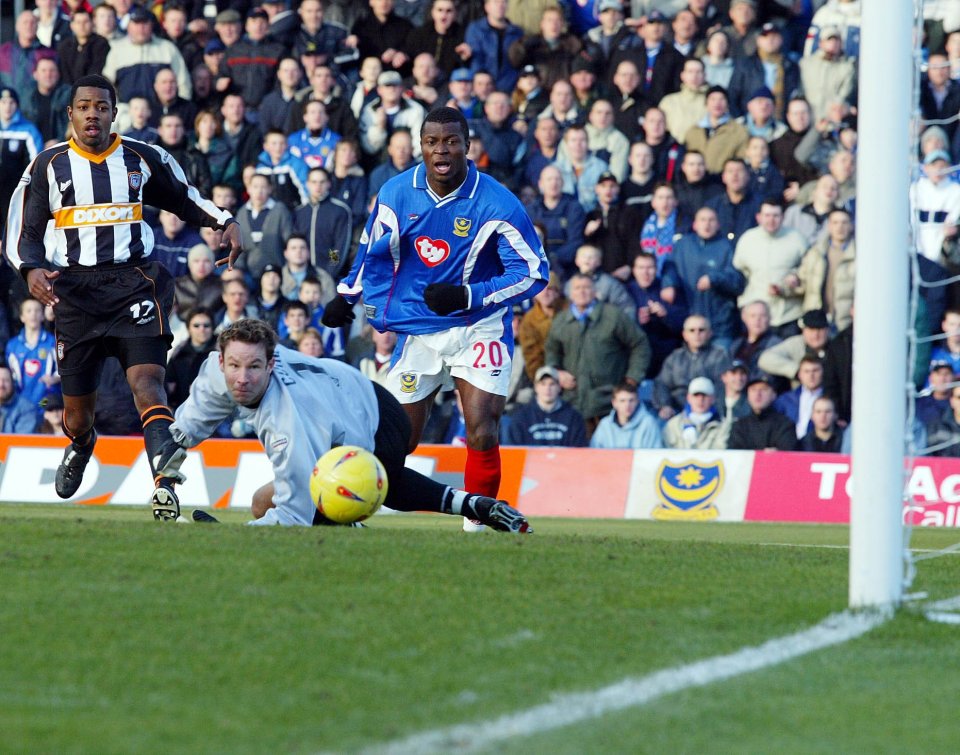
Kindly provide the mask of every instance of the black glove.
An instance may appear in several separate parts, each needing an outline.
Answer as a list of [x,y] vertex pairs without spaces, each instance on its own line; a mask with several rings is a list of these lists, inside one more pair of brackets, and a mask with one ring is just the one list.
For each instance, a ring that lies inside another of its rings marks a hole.
[[356,316],[353,310],[353,305],[340,295],[338,295],[326,305],[321,320],[322,324],[331,328],[340,328],[354,321]]
[[425,288],[424,295],[424,301],[431,310],[440,315],[447,315],[466,308],[468,304],[468,294],[467,287],[441,283],[432,283]]

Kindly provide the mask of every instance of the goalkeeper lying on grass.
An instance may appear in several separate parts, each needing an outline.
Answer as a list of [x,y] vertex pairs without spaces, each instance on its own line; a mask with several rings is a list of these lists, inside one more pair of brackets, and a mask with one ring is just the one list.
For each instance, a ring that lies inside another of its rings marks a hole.
[[[210,353],[193,385],[188,400],[178,408],[171,430],[174,442],[187,449],[210,437],[218,425],[237,411],[240,418],[254,427],[274,470],[275,480],[254,492],[252,502],[253,524],[315,525],[332,523],[320,514],[309,493],[309,479],[316,460],[333,446],[356,445],[371,451],[382,461],[388,475],[388,495],[383,505],[402,511],[431,511],[474,518],[498,531],[530,532],[528,520],[508,503],[445,486],[404,466],[411,428],[408,417],[394,397],[353,368],[337,360],[312,358],[277,345],[277,336],[270,326],[256,319],[244,319],[226,328],[218,338],[219,352]],[[207,514],[201,519],[216,521]]]

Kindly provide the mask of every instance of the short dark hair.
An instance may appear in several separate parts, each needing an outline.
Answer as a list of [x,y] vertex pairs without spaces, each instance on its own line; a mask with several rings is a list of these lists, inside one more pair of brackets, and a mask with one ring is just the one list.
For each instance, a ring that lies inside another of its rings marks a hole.
[[298,300],[291,300],[284,305],[283,312],[284,315],[295,309],[300,309],[309,319],[310,315],[309,307],[305,303]]
[[217,341],[218,350],[223,354],[227,345],[231,342],[236,341],[243,343],[264,345],[267,360],[273,359],[278,340],[276,332],[264,321],[254,318],[245,318],[230,325],[219,334]]
[[108,79],[101,75],[95,74],[91,74],[82,77],[76,80],[71,87],[70,102],[71,108],[77,96],[78,89],[84,87],[89,87],[106,90],[109,94],[109,97],[112,107],[116,108],[117,98],[116,91],[113,85]]
[[293,240],[300,240],[304,242],[309,248],[309,241],[304,234],[295,232],[289,235],[284,242],[284,249]]
[[466,118],[458,108],[448,107],[444,106],[431,111],[427,115],[424,119],[423,123],[435,123],[439,124],[456,123],[460,125],[460,129],[465,142],[469,144],[469,126]]
[[313,173],[317,172],[322,173],[324,177],[330,180],[330,172],[325,168],[321,166],[316,166],[309,169],[308,174],[308,179]]
[[205,316],[210,319],[211,323],[215,323],[216,319],[213,312],[209,308],[202,306],[196,306],[188,312],[184,321],[188,324],[194,317],[201,316]]
[[184,120],[181,114],[176,112],[169,112],[161,115],[159,119],[159,124],[162,125],[163,121],[172,118],[174,118],[180,121],[181,125],[184,126]]

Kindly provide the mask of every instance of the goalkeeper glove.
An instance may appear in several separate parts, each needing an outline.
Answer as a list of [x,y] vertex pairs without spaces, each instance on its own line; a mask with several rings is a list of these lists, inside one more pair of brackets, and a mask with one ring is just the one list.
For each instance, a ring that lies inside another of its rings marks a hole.
[[424,295],[424,301],[429,308],[439,315],[447,315],[459,310],[467,309],[468,301],[467,287],[441,283],[432,283],[425,288]]
[[326,305],[321,320],[322,324],[331,328],[340,328],[354,321],[356,316],[353,310],[353,305],[342,296],[340,294]]

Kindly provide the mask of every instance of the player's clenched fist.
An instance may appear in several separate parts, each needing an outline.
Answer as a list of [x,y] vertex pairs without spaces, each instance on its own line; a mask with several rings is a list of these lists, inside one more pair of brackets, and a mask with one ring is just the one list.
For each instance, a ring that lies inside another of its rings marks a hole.
[[459,310],[466,309],[468,304],[467,287],[441,283],[431,283],[424,291],[424,301],[431,310],[440,315],[447,315]]
[[322,324],[331,328],[337,328],[342,327],[349,323],[353,322],[356,316],[353,310],[353,305],[342,296],[339,295],[326,305],[321,320]]

